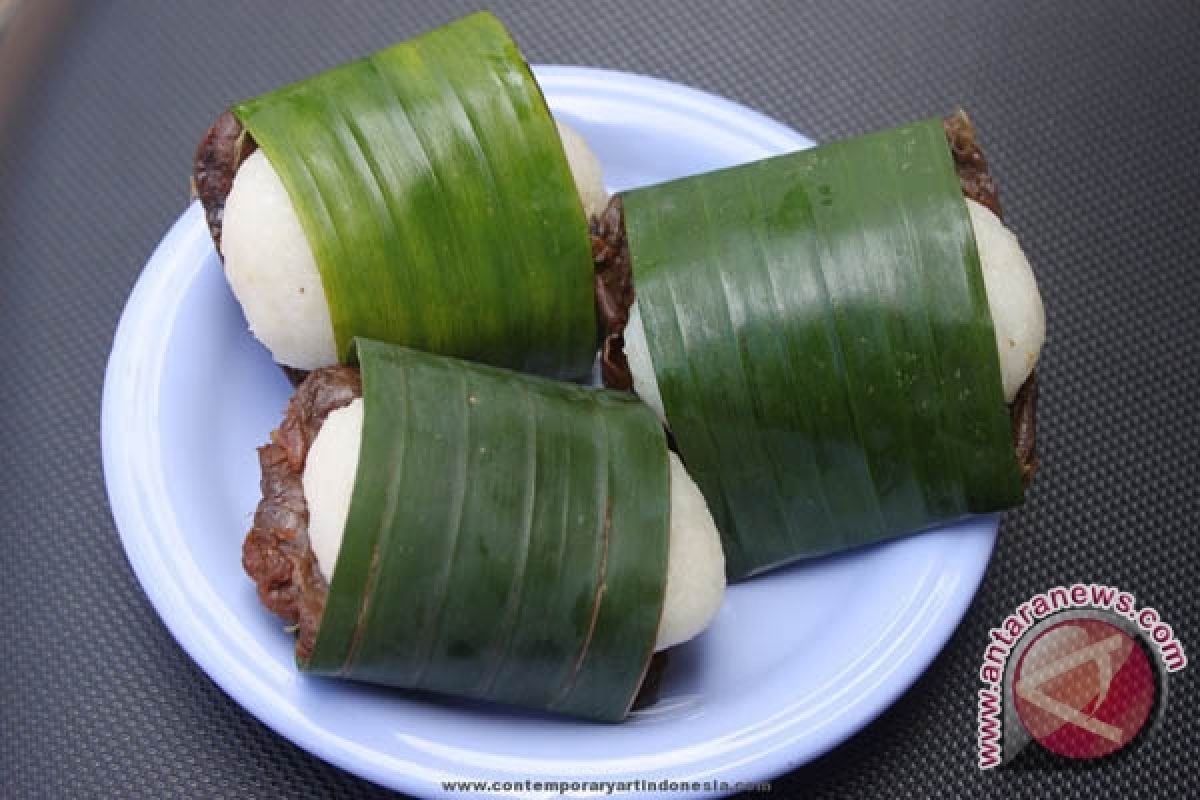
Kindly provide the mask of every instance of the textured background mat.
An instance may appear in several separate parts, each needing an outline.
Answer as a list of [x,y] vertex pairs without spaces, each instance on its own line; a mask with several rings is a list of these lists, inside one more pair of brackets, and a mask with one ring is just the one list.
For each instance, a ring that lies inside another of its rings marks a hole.
[[[1043,469],[1025,508],[1009,516],[984,585],[965,622],[925,676],[878,721],[839,749],[776,783],[777,796],[1182,796],[1199,785],[1195,665],[1173,677],[1164,726],[1141,748],[1095,770],[1039,764],[984,775],[974,766],[976,673],[988,630],[1029,595],[1060,582],[1092,580],[1119,585],[1161,609],[1186,647],[1200,648],[1197,527],[1200,426],[1196,305],[1200,300],[1200,161],[1194,153],[1200,122],[1200,7],[1195,0],[1150,3],[941,0],[917,3],[672,2],[595,0],[586,4],[492,2],[534,62],[594,65],[659,76],[730,96],[822,140],[967,106],[981,130],[1010,216],[1038,270],[1049,317],[1049,339],[1042,365]],[[401,39],[475,8],[477,2],[288,2],[285,15],[263,16],[266,3],[126,1],[89,4],[72,19],[32,85],[0,156],[0,527],[0,796],[369,797],[383,792],[306,755],[244,713],[191,664],[150,609],[124,558],[104,497],[99,448],[99,403],[104,365],[119,312],[148,254],[187,202],[187,174],[195,141],[226,103]]]

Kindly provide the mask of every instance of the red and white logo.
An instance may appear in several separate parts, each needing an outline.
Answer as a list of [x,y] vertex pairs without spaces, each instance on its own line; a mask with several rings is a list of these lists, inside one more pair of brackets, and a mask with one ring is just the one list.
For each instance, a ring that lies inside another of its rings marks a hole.
[[1097,758],[1116,751],[1133,740],[1149,720],[1158,695],[1158,677],[1142,645],[1126,631],[1101,619],[1082,618],[1065,620],[1036,633],[1015,666],[1012,687],[1017,715],[1027,732],[1043,746],[1056,753],[1073,758]]
[[1167,674],[1183,669],[1188,661],[1182,645],[1156,609],[1147,606],[1139,609],[1132,594],[1099,584],[1075,584],[1068,587],[1056,587],[1032,597],[990,632],[979,676],[984,685],[978,699],[978,765],[986,770],[1011,761],[1034,742],[1046,751],[1066,758],[1092,760],[1115,754],[1146,738],[1143,734],[1166,707]]

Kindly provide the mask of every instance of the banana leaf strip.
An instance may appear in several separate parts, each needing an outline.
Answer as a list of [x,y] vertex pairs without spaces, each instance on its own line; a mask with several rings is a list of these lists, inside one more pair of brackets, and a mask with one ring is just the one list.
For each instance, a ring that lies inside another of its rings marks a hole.
[[370,337],[434,352],[552,376],[573,378],[588,374],[596,350],[589,231],[557,131],[535,79],[512,39],[495,16],[482,11],[364,58],[239,104],[231,109],[279,173],[314,252],[330,307],[339,356],[344,362],[354,336]]
[[731,580],[785,563],[875,542],[973,514],[1019,505],[1023,498],[978,252],[941,120],[936,119],[623,194],[625,220],[638,300],[667,418],[689,471],[704,492],[722,535]]
[[360,339],[355,354],[361,367],[365,411],[362,447],[346,530],[314,647],[304,669],[370,682],[514,704],[602,720],[621,720],[632,705],[652,654],[664,598],[669,520],[669,476],[665,435],[653,412],[626,394],[589,389]]

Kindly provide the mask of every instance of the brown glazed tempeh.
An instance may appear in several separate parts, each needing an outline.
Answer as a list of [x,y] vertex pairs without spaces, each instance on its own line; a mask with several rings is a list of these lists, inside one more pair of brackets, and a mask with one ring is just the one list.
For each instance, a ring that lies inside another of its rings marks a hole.
[[252,527],[243,544],[243,567],[255,583],[263,605],[297,628],[297,655],[302,660],[307,659],[315,642],[328,588],[318,568],[308,537],[308,509],[302,483],[303,472],[308,452],[324,421],[331,412],[347,405],[362,394],[359,372],[356,368],[334,366],[313,371],[291,397],[283,422],[271,434],[271,442],[259,448],[262,498],[258,504]]
[[195,154],[191,179],[192,192],[200,201],[205,211],[207,223],[218,254],[221,250],[221,236],[225,204],[232,187],[234,176],[242,163],[258,146],[231,111],[226,111],[220,115],[201,140]]

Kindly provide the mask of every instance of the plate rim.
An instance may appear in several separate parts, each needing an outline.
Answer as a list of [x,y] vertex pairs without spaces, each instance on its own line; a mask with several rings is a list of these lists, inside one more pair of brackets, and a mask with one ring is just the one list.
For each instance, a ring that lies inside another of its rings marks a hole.
[[[130,531],[154,531],[153,523],[172,524],[173,520],[156,520],[146,505],[147,486],[135,482],[120,437],[132,417],[158,418],[156,399],[133,396],[133,383],[120,377],[135,352],[158,348],[136,360],[161,372],[170,337],[160,336],[150,341],[140,335],[146,308],[157,308],[181,284],[189,285],[204,262],[200,261],[189,270],[154,268],[179,248],[200,246],[195,240],[209,238],[195,202],[173,224],[142,269],[122,311],[106,366],[101,407],[101,438],[104,479],[111,512],[123,549],[141,588],[170,634],[189,656],[224,693],[276,733],[319,758],[380,785],[421,796],[449,796],[439,781],[465,777],[436,774],[430,770],[399,774],[348,746],[331,747],[330,733],[323,728],[281,716],[269,701],[270,691],[255,691],[255,684],[266,685],[249,669],[240,682],[232,679],[221,660],[210,654],[198,616],[188,610],[184,591],[169,580],[171,569],[150,543]],[[827,726],[825,737],[814,748],[774,747],[725,771],[721,779],[747,781],[770,780],[818,757],[863,729],[907,691],[945,646],[970,606],[989,564],[998,531],[998,514],[982,519],[991,532],[980,539],[975,558],[957,586],[901,665],[889,673],[885,688],[876,690],[867,701]],[[533,69],[552,106],[554,90],[583,85],[631,96],[640,96],[703,112],[706,117],[754,130],[760,140],[781,152],[813,144],[808,138],[766,115],[715,94],[657,78],[622,71],[562,65],[533,65]],[[715,792],[688,793],[688,797],[723,794]]]

